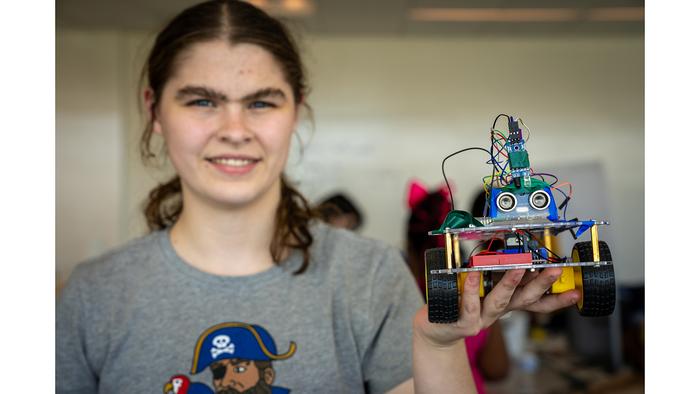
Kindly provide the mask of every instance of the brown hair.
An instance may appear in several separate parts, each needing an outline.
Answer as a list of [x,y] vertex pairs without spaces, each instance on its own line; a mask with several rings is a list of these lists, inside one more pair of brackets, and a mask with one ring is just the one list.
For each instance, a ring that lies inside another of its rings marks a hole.
[[[175,70],[179,54],[197,43],[223,39],[232,44],[243,43],[256,44],[271,53],[281,67],[285,80],[292,88],[295,104],[304,106],[310,114],[311,109],[304,101],[309,91],[298,48],[284,25],[261,10],[245,2],[233,0],[211,0],[188,8],[175,17],[157,36],[141,75],[142,85],[145,80],[153,94],[149,114],[149,120],[142,135],[140,144],[142,160],[147,163],[156,157],[151,148],[154,114],[165,85]],[[300,249],[304,256],[303,264],[296,273],[303,273],[309,264],[309,251],[313,238],[309,229],[310,222],[318,216],[310,207],[306,199],[281,175],[281,199],[276,214],[274,235],[270,250],[273,260],[279,264],[286,248]],[[168,181],[159,185],[150,192],[144,208],[144,212],[150,232],[163,229],[175,223],[183,209],[181,179],[177,175]]]

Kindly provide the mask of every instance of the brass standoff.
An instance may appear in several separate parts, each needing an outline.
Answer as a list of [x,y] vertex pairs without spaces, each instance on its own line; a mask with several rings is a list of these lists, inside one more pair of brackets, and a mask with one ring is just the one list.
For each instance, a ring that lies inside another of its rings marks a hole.
[[454,234],[452,238],[452,243],[453,241],[452,247],[454,255],[454,263],[456,267],[457,268],[461,268],[462,265],[460,253],[459,236],[459,234]]
[[545,228],[543,234],[543,240],[545,248],[549,251],[546,253],[550,254],[553,252],[552,245],[552,237],[551,232],[549,228]]
[[445,245],[446,265],[447,269],[452,269],[452,242],[451,235],[449,232],[449,228],[445,228]]
[[599,242],[598,235],[598,227],[595,223],[594,225],[592,225],[590,230],[593,253],[593,261],[595,262],[599,262],[600,260]]

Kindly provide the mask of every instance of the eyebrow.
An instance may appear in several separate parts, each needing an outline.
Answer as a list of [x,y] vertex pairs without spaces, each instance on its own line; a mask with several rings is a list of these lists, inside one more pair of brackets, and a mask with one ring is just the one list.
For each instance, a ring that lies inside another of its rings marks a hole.
[[[176,99],[182,99],[188,96],[199,96],[211,99],[216,99],[225,102],[230,101],[226,94],[204,86],[185,86],[177,91],[176,95]],[[286,99],[286,95],[281,89],[269,87],[267,88],[260,89],[252,93],[246,95],[241,98],[241,101],[253,101],[268,98],[278,97],[282,99]]]
[[188,96],[199,96],[211,99],[217,99],[221,101],[228,101],[228,97],[223,93],[207,87],[201,86],[185,86],[177,91],[176,95],[176,99],[182,99]]
[[258,100],[264,98],[269,98],[278,97],[282,99],[286,99],[286,96],[282,90],[277,88],[264,88],[247,95],[242,98],[242,101],[253,101]]

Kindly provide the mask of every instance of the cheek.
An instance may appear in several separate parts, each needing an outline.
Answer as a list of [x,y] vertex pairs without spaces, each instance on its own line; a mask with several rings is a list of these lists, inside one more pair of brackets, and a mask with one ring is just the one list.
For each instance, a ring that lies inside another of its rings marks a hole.
[[171,160],[178,160],[180,155],[185,155],[195,154],[201,150],[206,143],[208,137],[196,125],[185,122],[181,122],[174,125],[163,125],[164,129],[163,135]]
[[281,162],[282,167],[286,161],[291,143],[292,136],[296,126],[292,118],[271,122],[264,128],[265,132],[259,134],[260,142],[265,146],[268,155],[275,160]]
[[254,385],[260,378],[259,372],[256,366],[254,365],[250,365],[247,370],[240,379],[251,385]]

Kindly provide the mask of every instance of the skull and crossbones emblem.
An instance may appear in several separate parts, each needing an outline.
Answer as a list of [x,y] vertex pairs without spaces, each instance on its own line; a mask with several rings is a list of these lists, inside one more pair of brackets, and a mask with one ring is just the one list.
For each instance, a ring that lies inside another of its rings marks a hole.
[[227,353],[233,355],[235,346],[231,341],[230,337],[227,335],[218,335],[212,339],[211,356],[215,359],[223,353]]

